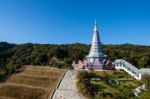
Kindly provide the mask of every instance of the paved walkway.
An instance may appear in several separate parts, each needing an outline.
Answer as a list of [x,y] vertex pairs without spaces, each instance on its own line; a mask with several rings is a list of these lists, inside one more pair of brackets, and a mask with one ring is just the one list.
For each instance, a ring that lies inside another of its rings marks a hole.
[[68,70],[65,75],[60,84],[58,88],[55,92],[52,98],[53,99],[85,99],[80,93],[79,94],[76,86],[76,83],[77,79],[76,81],[77,71],[73,70]]

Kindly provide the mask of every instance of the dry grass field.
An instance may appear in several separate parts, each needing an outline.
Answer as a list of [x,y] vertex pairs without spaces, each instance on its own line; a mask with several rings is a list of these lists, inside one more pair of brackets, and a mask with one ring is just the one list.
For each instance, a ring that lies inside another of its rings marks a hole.
[[20,73],[12,75],[7,81],[0,85],[0,99],[47,99],[51,96],[58,85],[61,79],[65,72],[65,70],[61,69],[52,68],[48,67],[36,66],[26,66],[26,68]]

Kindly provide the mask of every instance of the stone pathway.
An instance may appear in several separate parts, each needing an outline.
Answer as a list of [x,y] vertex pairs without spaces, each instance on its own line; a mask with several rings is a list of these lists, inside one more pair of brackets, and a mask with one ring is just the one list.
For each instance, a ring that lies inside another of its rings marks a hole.
[[73,70],[68,70],[65,75],[60,84],[58,88],[55,92],[52,98],[53,99],[85,99],[85,97],[84,97],[79,93],[78,92],[76,85],[76,83],[77,79],[76,81],[77,71]]

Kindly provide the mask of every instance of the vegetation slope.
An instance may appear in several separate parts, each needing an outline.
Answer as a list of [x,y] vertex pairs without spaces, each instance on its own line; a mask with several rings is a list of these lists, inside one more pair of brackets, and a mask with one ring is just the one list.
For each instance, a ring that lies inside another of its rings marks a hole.
[[[62,68],[72,68],[71,65],[74,60],[76,61],[80,59],[81,60],[88,54],[90,47],[90,45],[76,43],[74,44],[64,44],[60,45],[52,44],[34,44],[30,43],[24,44],[12,44],[5,42],[0,42],[0,78],[1,82],[3,80],[13,73],[17,71],[17,69],[24,65],[45,65]],[[107,56],[107,59],[113,61],[116,59],[120,58],[124,59],[128,61],[134,65],[139,68],[148,67],[150,67],[150,46],[136,45],[128,44],[125,44],[121,45],[103,45],[102,47],[104,50]]]

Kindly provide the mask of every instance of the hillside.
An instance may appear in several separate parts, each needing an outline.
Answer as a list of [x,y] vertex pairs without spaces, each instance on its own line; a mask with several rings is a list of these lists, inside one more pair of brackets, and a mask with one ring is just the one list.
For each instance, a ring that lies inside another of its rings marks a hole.
[[15,74],[14,74],[7,79],[4,83],[0,84],[0,99],[34,99],[46,99],[50,98],[58,86],[60,82],[60,81],[63,76],[65,72],[65,70],[61,69],[52,68],[43,66],[26,66],[25,70],[19,73]]
[[[15,71],[21,67],[21,66],[26,65],[40,65],[44,66],[48,65],[52,67],[65,68],[72,68],[71,65],[74,60],[81,60],[88,54],[90,47],[89,45],[76,43],[74,44],[64,44],[60,45],[52,44],[34,44],[30,43],[24,44],[12,44],[5,42],[0,42],[0,81],[2,81],[4,80],[12,74],[18,71]],[[116,59],[121,58],[126,60],[134,65],[138,68],[143,68],[150,67],[150,46],[136,45],[128,44],[125,44],[121,45],[104,45],[102,46],[107,56],[107,59],[113,61]]]

